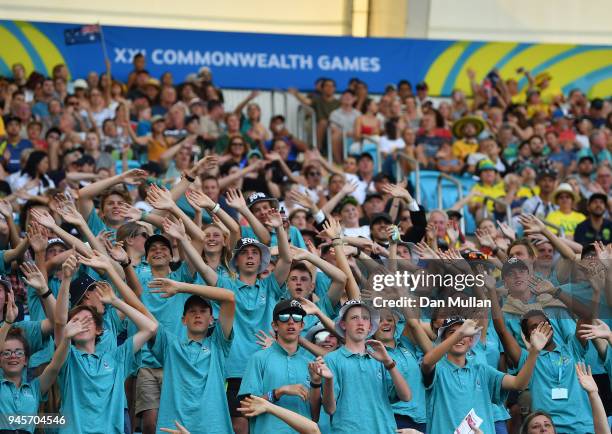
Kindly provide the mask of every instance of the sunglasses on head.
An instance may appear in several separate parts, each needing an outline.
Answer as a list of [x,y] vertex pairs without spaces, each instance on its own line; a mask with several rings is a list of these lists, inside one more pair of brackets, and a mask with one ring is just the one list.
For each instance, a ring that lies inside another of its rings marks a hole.
[[289,319],[291,319],[295,322],[302,322],[304,317],[303,315],[299,314],[279,314],[277,320],[284,323],[289,321]]

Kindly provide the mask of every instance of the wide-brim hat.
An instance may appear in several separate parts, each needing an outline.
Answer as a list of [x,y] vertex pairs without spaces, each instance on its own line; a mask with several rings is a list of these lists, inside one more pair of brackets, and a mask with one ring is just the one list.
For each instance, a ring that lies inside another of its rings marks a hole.
[[236,265],[236,259],[241,250],[248,246],[254,246],[260,249],[261,257],[261,262],[257,272],[258,274],[266,270],[269,264],[271,259],[271,255],[269,247],[258,241],[257,239],[245,237],[240,239],[237,244],[232,257],[229,264],[230,267],[234,272],[238,273],[238,269]]
[[358,306],[366,308],[369,312],[370,315],[371,329],[367,337],[373,336],[378,329],[380,322],[380,313],[375,309],[359,300],[349,300],[342,306],[336,319],[335,320],[335,329],[338,335],[344,338],[345,336],[345,331],[340,326],[340,322],[343,321],[347,311],[352,308]]
[[571,185],[568,183],[561,183],[553,193],[552,200],[553,198],[553,203],[557,204],[557,199],[560,194],[565,193],[570,194],[576,204],[579,200],[579,197],[573,189]]
[[484,130],[486,125],[483,119],[477,116],[464,116],[458,120],[453,123],[452,128],[452,135],[458,138],[463,138],[463,129],[466,125],[470,123],[474,125],[476,129],[476,137]]

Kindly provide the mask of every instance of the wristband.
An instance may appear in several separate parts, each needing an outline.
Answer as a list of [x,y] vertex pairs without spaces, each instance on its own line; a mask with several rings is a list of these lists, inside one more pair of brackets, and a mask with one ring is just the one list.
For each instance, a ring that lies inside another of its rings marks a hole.
[[341,239],[337,239],[333,241],[332,242],[332,246],[335,247],[342,246],[344,244],[342,240]]
[[140,220],[143,220],[144,221],[149,214],[150,213],[145,210],[143,210],[142,209],[141,214]]
[[559,296],[560,296],[562,292],[562,288],[560,286],[552,295],[555,299],[559,298]]
[[276,402],[281,398],[277,399],[275,395],[276,393],[276,389],[274,389],[271,391],[273,400],[272,402]]
[[217,214],[220,211],[221,207],[218,202],[212,209],[211,211],[213,214]]
[[267,397],[269,402],[273,402],[275,401],[274,399],[274,395],[273,391],[270,391],[267,393]]
[[310,382],[310,387],[314,389],[319,388],[322,386],[322,383],[313,383],[311,380]]
[[492,253],[493,255],[497,255],[497,254],[499,251],[499,247],[497,246],[492,249]]
[[196,180],[194,179],[196,178],[192,177],[186,173],[185,174],[184,172],[183,177],[186,179],[191,183],[192,183]]
[[49,289],[48,291],[40,296],[42,299],[46,299],[48,297],[52,294],[52,291]]
[[314,218],[317,224],[321,224],[326,218],[324,212],[321,210],[319,210],[314,216]]
[[388,365],[385,365],[385,369],[389,371],[396,367],[396,362],[394,361],[392,361],[392,363]]
[[7,324],[12,325],[15,323],[13,322],[15,321],[11,322],[6,319],[3,321]]
[[122,263],[120,264],[122,268],[125,268],[129,266],[130,264],[131,266],[131,257],[128,257],[128,261],[124,263]]

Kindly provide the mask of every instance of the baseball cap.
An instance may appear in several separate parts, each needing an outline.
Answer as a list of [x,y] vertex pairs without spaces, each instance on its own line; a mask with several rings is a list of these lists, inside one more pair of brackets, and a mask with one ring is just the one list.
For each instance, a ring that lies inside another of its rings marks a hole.
[[364,204],[365,203],[374,198],[384,199],[383,198],[383,197],[380,193],[376,192],[371,192],[367,194],[364,200]]
[[502,278],[506,277],[508,273],[515,269],[520,269],[528,271],[529,269],[527,265],[521,260],[515,257],[510,257],[504,264],[502,268]]
[[374,159],[371,153],[367,152],[363,152],[357,156],[357,161],[361,160],[363,158],[368,158],[373,161],[374,161]]
[[450,218],[455,218],[458,220],[460,220],[462,218],[462,214],[458,211],[454,210],[447,210],[447,216]]
[[76,79],[73,83],[74,90],[75,89],[79,88],[84,89],[88,89],[89,86],[88,86],[87,82],[83,79]]
[[348,310],[354,307],[360,306],[365,308],[369,311],[371,324],[371,329],[368,335],[369,338],[377,331],[380,323],[380,313],[375,309],[359,300],[349,300],[342,306],[335,321],[335,329],[338,335],[344,338],[345,332],[340,326],[340,322],[343,321]]
[[173,254],[172,249],[172,245],[170,241],[166,236],[159,234],[155,234],[151,236],[146,239],[145,244],[145,259],[148,255],[148,252],[154,242],[161,242],[169,248],[171,256]]
[[579,157],[578,161],[578,165],[579,164],[583,161],[588,159],[589,161],[590,159],[591,163],[595,163],[594,157],[591,155],[587,154],[583,154],[583,155]]
[[307,315],[306,311],[303,308],[300,302],[296,300],[282,300],[276,304],[273,310],[273,319],[277,320],[279,315],[282,314],[293,313],[305,316]]
[[70,301],[71,307],[77,306],[83,298],[87,291],[93,291],[97,282],[90,276],[86,274],[81,274],[75,279],[70,283],[69,291],[70,297]]
[[269,247],[260,242],[256,239],[247,237],[240,239],[237,243],[234,252],[233,256],[230,262],[230,267],[234,272],[238,272],[236,264],[236,258],[239,252],[243,249],[248,246],[255,246],[260,249],[261,255],[261,261],[258,273],[262,272],[267,268],[269,264],[271,259],[271,255]]
[[498,170],[495,164],[489,159],[483,159],[478,163],[477,168],[478,173],[479,173],[485,170],[491,170],[498,171]]
[[594,193],[589,197],[588,202],[589,205],[592,201],[599,199],[603,201],[606,205],[608,201],[608,197],[606,194],[602,193]]
[[266,201],[270,202],[270,203],[273,208],[278,208],[278,199],[269,196],[263,192],[254,192],[248,196],[246,200],[249,210],[254,204],[259,202]]
[[378,213],[373,215],[370,221],[370,227],[374,225],[376,223],[382,220],[386,221],[387,223],[391,224],[393,223],[392,219],[390,215],[386,213]]
[[47,242],[47,249],[53,246],[53,245],[60,244],[65,247],[67,248],[68,247],[64,241],[62,239],[58,238],[49,238]]
[[[438,330],[437,334],[436,345],[442,342],[444,335],[449,328],[456,324],[463,324],[466,320],[465,318],[458,316],[452,316],[444,319],[442,326]],[[470,347],[473,348],[480,339],[481,333],[482,332],[478,332],[472,337],[472,341]]]
[[557,178],[558,174],[558,172],[551,167],[544,167],[543,169],[541,166],[537,172],[536,180],[538,181],[544,178],[549,177],[555,179]]
[[153,124],[159,121],[163,121],[165,120],[164,116],[160,115],[155,115],[153,116],[152,116],[150,121],[152,125]]
[[203,305],[210,309],[212,314],[212,306],[210,302],[206,299],[198,295],[191,295],[184,303],[183,315],[184,317],[186,313],[191,306],[196,305]]
[[263,159],[263,155],[261,151],[258,149],[251,149],[247,154],[247,160],[254,156],[256,156],[260,158],[261,159]]

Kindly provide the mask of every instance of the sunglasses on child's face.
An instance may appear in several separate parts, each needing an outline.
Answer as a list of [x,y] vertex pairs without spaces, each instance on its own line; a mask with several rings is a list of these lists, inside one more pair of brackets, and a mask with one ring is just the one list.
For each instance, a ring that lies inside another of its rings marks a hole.
[[295,322],[302,322],[303,320],[303,315],[297,314],[279,314],[278,317],[278,321],[283,322],[283,323],[288,322],[290,318]]

